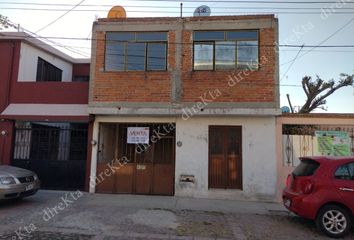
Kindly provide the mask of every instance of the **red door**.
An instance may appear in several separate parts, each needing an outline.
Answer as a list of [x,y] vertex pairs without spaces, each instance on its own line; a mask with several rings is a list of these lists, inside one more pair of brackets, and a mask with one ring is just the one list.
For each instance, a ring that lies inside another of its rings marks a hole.
[[333,183],[335,188],[339,194],[343,202],[345,202],[347,206],[349,206],[352,210],[354,213],[354,162],[352,162],[343,165],[336,169],[334,178]]

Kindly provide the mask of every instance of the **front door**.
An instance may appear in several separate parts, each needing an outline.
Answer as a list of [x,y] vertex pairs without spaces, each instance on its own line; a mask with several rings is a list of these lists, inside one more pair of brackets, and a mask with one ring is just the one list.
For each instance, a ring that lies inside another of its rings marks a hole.
[[238,189],[242,189],[242,126],[210,126],[209,129],[209,188]]

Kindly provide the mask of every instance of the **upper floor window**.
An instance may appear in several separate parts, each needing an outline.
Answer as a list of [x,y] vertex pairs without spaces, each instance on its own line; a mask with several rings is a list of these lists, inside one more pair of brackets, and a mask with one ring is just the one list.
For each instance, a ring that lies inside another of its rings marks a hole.
[[105,71],[164,71],[167,67],[167,32],[106,32]]
[[50,63],[39,57],[38,56],[37,68],[36,81],[62,81],[62,70],[58,68]]
[[253,70],[258,70],[258,45],[258,30],[252,30],[244,31],[238,30],[240,31],[195,31],[193,35],[194,43],[194,70],[232,70],[238,68],[244,69],[245,68]]

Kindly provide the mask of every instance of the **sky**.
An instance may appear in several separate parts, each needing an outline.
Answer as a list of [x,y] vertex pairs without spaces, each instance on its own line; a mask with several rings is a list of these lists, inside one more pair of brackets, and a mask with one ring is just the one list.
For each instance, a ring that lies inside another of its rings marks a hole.
[[[90,38],[93,21],[97,18],[105,18],[111,6],[120,5],[126,9],[127,17],[149,17],[180,16],[180,3],[183,3],[183,17],[192,16],[195,8],[202,5],[210,6],[212,16],[223,15],[240,15],[260,13],[274,13],[279,20],[279,44],[284,45],[293,45],[297,47],[280,47],[279,55],[280,69],[280,92],[281,106],[288,106],[286,94],[290,95],[292,105],[297,109],[304,104],[306,98],[301,86],[301,81],[304,76],[320,77],[325,80],[331,79],[338,80],[340,73],[354,74],[354,47],[342,47],[346,45],[354,45],[354,0],[327,0],[309,4],[299,0],[253,0],[197,1],[193,0],[185,1],[158,1],[134,0],[129,1],[97,0],[0,0],[0,14],[29,31],[34,32],[44,37],[48,37],[55,42],[49,44],[66,45],[65,49],[59,48],[71,56],[82,58],[90,56],[90,40],[61,39],[65,38]],[[327,99],[327,112],[334,113],[354,113],[354,87],[347,87],[337,91]],[[62,15],[79,3],[82,3],[64,16]],[[328,46],[312,48],[306,46],[320,46]],[[60,17],[55,23],[51,23]],[[324,112],[322,109],[316,112]],[[294,3],[285,3],[290,1]]]

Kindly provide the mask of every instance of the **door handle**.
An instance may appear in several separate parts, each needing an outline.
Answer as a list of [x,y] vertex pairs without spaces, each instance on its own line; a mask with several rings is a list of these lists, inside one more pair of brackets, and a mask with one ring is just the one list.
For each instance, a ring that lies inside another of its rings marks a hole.
[[344,191],[350,192],[354,192],[354,189],[348,188],[339,188],[339,190]]

